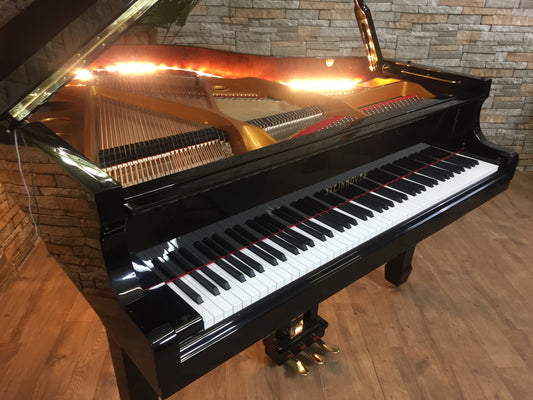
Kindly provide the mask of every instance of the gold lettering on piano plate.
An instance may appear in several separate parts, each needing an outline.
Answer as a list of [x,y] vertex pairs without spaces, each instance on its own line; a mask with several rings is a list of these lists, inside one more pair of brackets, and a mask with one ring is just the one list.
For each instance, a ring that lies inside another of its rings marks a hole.
[[335,184],[325,189],[326,193],[326,194],[330,194],[335,193],[352,184],[359,182],[367,177],[367,173],[366,172],[359,175],[350,177],[344,181]]

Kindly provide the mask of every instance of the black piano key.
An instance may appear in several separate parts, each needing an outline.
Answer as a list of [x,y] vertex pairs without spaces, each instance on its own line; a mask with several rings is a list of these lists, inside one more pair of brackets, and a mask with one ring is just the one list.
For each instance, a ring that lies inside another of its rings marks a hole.
[[433,167],[427,167],[416,172],[423,175],[426,175],[438,180],[443,181],[450,179],[448,175],[442,172],[443,171]]
[[284,254],[267,243],[263,241],[263,238],[260,238],[253,234],[245,228],[239,225],[235,225],[233,228],[235,232],[236,232],[242,236],[246,239],[250,239],[253,244],[252,247],[255,246],[260,247],[264,251],[272,255],[278,259],[282,261],[286,261],[286,255]]
[[196,240],[193,244],[193,245],[196,249],[202,253],[211,260],[215,260],[219,258],[219,255],[213,250],[201,242],[197,241]]
[[386,171],[377,168],[368,172],[367,173],[367,178],[371,179],[382,184],[386,184],[390,182],[394,181],[398,179],[398,177]]
[[[201,264],[199,265],[193,264],[185,257],[177,251],[171,251],[168,255],[171,260],[184,270],[188,271],[192,271],[202,265],[203,265],[200,260],[196,260]],[[203,266],[201,269],[204,274],[205,274],[225,290],[229,290],[230,286],[228,282],[213,271],[207,266]]]
[[229,290],[231,289],[231,285],[222,277],[215,272],[208,266],[204,266],[201,270],[205,274],[221,287],[225,290]]
[[426,187],[422,184],[413,181],[408,179],[408,177],[406,178],[402,178],[395,182],[396,183],[397,183],[399,187],[403,189],[404,188],[413,192],[416,194],[420,194],[426,190]]
[[161,272],[162,272],[165,277],[165,280],[168,281],[173,279],[182,274],[175,272],[167,263],[157,260],[159,259],[154,259],[153,261],[152,259],[152,264]]
[[[219,289],[212,283],[208,280],[201,274],[197,271],[194,270],[189,272],[189,276],[190,276],[200,284],[213,295],[215,296],[220,294]],[[173,271],[175,277],[182,275],[185,272],[181,268],[170,259],[162,264],[166,267],[171,271]]]
[[399,203],[402,203],[403,201],[408,199],[408,196],[404,193],[400,191],[391,189],[386,187],[383,187],[375,191],[375,193],[388,198],[389,199]]
[[387,186],[389,186],[394,189],[408,194],[412,196],[416,196],[418,194],[422,193],[422,191],[425,191],[425,187],[405,179],[405,178],[400,179],[400,180],[393,182],[392,183]]
[[135,268],[137,277],[140,285],[143,289],[158,285],[161,283],[161,278],[156,274],[147,266],[145,262],[140,259],[134,252],[130,256],[133,264],[142,268],[140,269]]
[[317,215],[317,212],[311,208],[306,204],[299,201],[291,202],[291,206],[303,213],[308,217],[311,217],[340,232],[344,232],[344,228],[343,224],[336,221],[330,218],[326,218],[325,214]]
[[368,193],[357,197],[353,198],[352,202],[359,204],[365,207],[369,208],[374,211],[380,213],[384,211],[384,208],[382,204],[378,201],[376,201],[375,196],[372,195]]
[[404,179],[412,181],[428,187],[433,187],[438,185],[438,180],[416,173],[411,173],[411,171],[405,169],[393,164],[388,164],[381,167],[381,169],[395,175],[399,177],[404,177]]
[[316,193],[313,196],[324,202],[340,209],[362,220],[367,220],[368,217],[372,217],[373,213],[367,209],[358,206],[333,193],[325,192],[327,191],[323,190]]
[[187,272],[194,271],[195,267],[176,251],[171,251],[168,253],[168,257],[178,266],[183,270]]
[[204,301],[200,294],[199,294],[189,286],[179,279],[177,279],[173,281],[176,286],[180,289],[196,303],[201,305]]
[[258,262],[247,255],[239,252],[239,253],[234,254],[235,257],[246,265],[250,266],[252,268],[256,271],[260,273],[264,272],[265,271],[263,265],[262,265]]
[[325,212],[326,215],[330,215],[337,219],[338,221],[343,223],[346,228],[350,228],[351,225],[358,225],[355,219],[351,217],[337,211],[333,209],[327,205],[316,199],[310,196],[306,196],[303,200],[316,207],[317,211],[319,209]]
[[247,261],[243,261],[244,265],[248,265],[258,272],[263,272],[265,271],[262,265],[258,263],[258,262],[243,254],[237,253],[231,254],[233,255],[228,255],[229,251],[224,250],[217,242],[210,238],[206,237],[207,238],[202,239],[203,244],[210,249],[216,252],[220,257],[224,257],[224,260],[219,260],[216,262],[217,266],[220,261],[226,261],[230,264],[236,266],[240,262],[238,258],[240,258],[239,255],[243,257]]
[[201,240],[204,244],[213,250],[221,257],[225,256],[225,257],[232,265],[234,262],[234,258],[239,260],[252,268],[256,271],[260,273],[264,272],[263,266],[255,260],[240,252],[237,252],[231,255],[228,255],[229,251],[227,251],[212,239],[208,237]]
[[[211,260],[215,260],[219,258],[217,254],[203,243],[199,241],[195,241],[193,245],[197,250],[201,252],[205,255]],[[235,267],[242,272],[246,273],[249,268],[234,257],[230,256],[226,256],[223,260],[218,260],[217,263],[224,261]],[[246,274],[250,276],[254,276],[255,274],[252,275]]]
[[410,163],[414,163],[414,165],[419,165],[420,167],[419,168],[434,170],[435,170],[442,174],[448,179],[452,178],[454,175],[454,173],[443,169],[433,165],[429,166],[426,163],[420,162],[416,160],[410,156],[409,156],[404,159],[408,159]]
[[466,168],[471,168],[479,164],[479,161],[475,159],[466,157],[456,154],[446,159],[447,161],[449,160],[460,164]]
[[405,163],[405,162],[401,160],[396,160],[394,164],[407,169],[412,172],[416,170],[419,174],[428,176],[439,181],[443,182],[448,179],[445,175],[436,171],[430,167],[427,167],[422,169],[409,167],[409,163]]
[[394,161],[393,163],[407,169],[411,171],[416,171],[421,169],[425,167],[428,168],[426,164],[413,160],[407,157],[405,157]]
[[[254,277],[255,273],[253,269],[238,260],[232,260],[235,262],[228,260],[226,261],[230,262],[237,268],[248,276],[250,277]],[[241,227],[241,226],[237,225],[233,227],[237,231],[242,234],[250,235],[251,233],[245,230]],[[255,241],[259,240],[255,235],[251,235],[252,240]]]
[[259,257],[274,266],[278,264],[276,258],[262,249],[253,245],[248,245],[250,244],[248,240],[230,228],[224,230],[226,234],[237,242],[244,246],[248,246],[247,248]]
[[264,214],[264,217],[273,223],[275,223],[277,227],[278,226],[284,226],[285,232],[286,233],[291,236],[299,240],[305,244],[310,247],[314,247],[314,243],[312,239],[298,232],[291,228],[289,228],[289,225],[281,222],[277,218],[272,215],[266,214]]
[[350,184],[343,187],[337,191],[337,193],[349,199],[355,198],[356,197],[365,195],[366,191],[362,189],[351,184]]
[[351,225],[356,225],[356,221],[352,218],[340,213],[337,211],[332,209],[323,203],[308,196],[301,199],[301,201],[306,203],[309,207],[319,213],[324,217],[329,218],[333,221],[335,221],[340,224],[346,228],[350,228]]
[[421,161],[426,160],[427,163],[434,163],[433,165],[439,168],[441,168],[454,173],[460,173],[464,171],[465,167],[459,165],[451,162],[450,163],[449,159],[443,160],[437,160],[431,157],[424,155],[420,153],[416,153],[412,155],[412,157]]
[[381,213],[384,209],[383,203],[378,200],[375,196],[357,186],[350,184],[338,191],[339,194],[355,202],[373,210],[374,211]]
[[305,221],[304,223],[319,232],[330,238],[334,236],[332,231],[318,224],[317,224],[310,220],[307,220],[306,217],[300,214],[294,210],[286,206],[284,206],[280,207],[280,211],[281,210],[289,215],[290,215],[296,218],[300,221]]
[[434,156],[438,159],[443,159],[441,158],[449,157],[452,153],[448,151],[444,150],[431,146],[420,151],[423,153]]
[[444,162],[446,162],[462,168],[463,170],[468,169],[474,166],[473,164],[466,162],[467,163],[463,162],[456,157],[460,157],[456,155],[450,157],[445,159]]
[[369,172],[368,175],[369,178],[375,181],[392,188],[403,191],[403,189],[412,190],[416,188],[411,187],[406,183],[405,183],[395,175],[380,169],[376,169]]
[[[178,278],[173,281],[173,283],[185,293],[189,297],[197,304],[202,304],[204,301],[200,294],[199,294],[180,279]],[[164,270],[163,262],[158,259],[154,259],[152,262],[154,266],[160,269],[160,270]]]
[[[386,189],[385,187],[381,187],[380,183],[372,182],[372,181],[368,179],[364,179],[356,184],[358,186],[364,189],[368,190],[372,190],[373,195],[375,193],[384,192],[380,190],[382,189]],[[384,199],[380,198],[380,199],[384,205],[385,209],[387,209],[394,206],[394,203],[389,199]],[[378,188],[379,186],[379,189],[375,189]]]
[[204,265],[205,263],[201,260],[189,250],[188,249],[183,247],[179,247],[177,251],[185,258],[196,268],[198,268]]
[[[275,235],[274,235],[269,238],[271,240],[279,246],[283,248],[291,253],[296,255],[300,253],[297,247],[287,241],[280,238]],[[260,225],[254,221],[252,220],[245,221],[251,228],[256,230],[260,232],[266,231],[265,228]],[[265,235],[270,235],[267,233],[265,233]]]
[[271,211],[279,218],[284,220],[293,225],[297,224],[297,227],[312,236],[322,241],[326,241],[326,236],[318,231],[310,227],[310,226],[303,222],[298,221],[297,219],[290,216],[280,209],[275,209]]
[[[193,264],[188,258],[184,257],[182,253],[173,251],[169,252],[170,266],[175,262],[176,266],[186,271],[189,271],[189,275],[206,289],[212,294],[216,296],[219,292],[218,288],[214,285],[201,274],[195,270],[199,265]],[[209,276],[206,272],[206,267],[202,268],[202,272]],[[199,259],[200,265],[203,265],[203,264]]]
[[387,164],[380,167],[380,170],[382,170],[389,173],[397,176],[398,177],[405,177],[412,173],[413,172],[408,169],[406,169],[399,166],[391,163],[392,164]]
[[413,196],[426,190],[424,186],[410,181],[406,181],[405,179],[397,177],[397,176],[386,171],[381,169],[376,169],[368,173],[373,176],[370,178],[398,190],[407,191],[409,194],[414,193]]
[[232,266],[224,260],[218,260],[216,263],[217,265],[229,274],[234,278],[240,282],[244,282],[247,280],[246,279],[243,273]]
[[411,157],[419,161],[423,162],[427,164],[432,164],[436,166],[455,173],[462,173],[465,169],[464,167],[448,162],[448,160],[443,161],[430,156],[420,153],[416,153],[411,155]]
[[[245,282],[245,278],[242,272],[236,269],[224,260],[217,260],[216,265],[225,270],[229,274],[239,281],[241,282]],[[181,254],[189,260],[196,265],[200,264],[200,266],[205,264],[195,256],[187,249],[181,247],[179,250]],[[205,266],[201,269],[207,275],[211,277],[207,272],[208,269],[212,274],[217,274]]]
[[[256,268],[254,265],[247,265],[247,264],[236,257],[232,255],[225,257],[226,261],[238,269],[242,271],[244,271],[251,268],[252,269],[259,273],[265,272],[264,271],[264,269],[260,264],[256,263],[259,267]],[[247,275],[251,276],[255,276],[255,273],[251,275],[247,273]]]
[[217,235],[216,233],[211,236],[214,241],[215,242],[219,245],[226,251],[229,253],[233,253],[233,252],[237,251],[237,247],[233,245],[225,239],[218,234]]
[[213,295],[216,296],[220,294],[218,287],[217,287],[203,276],[197,271],[191,271],[190,276],[196,280],[198,282]]
[[[296,255],[300,253],[297,247],[274,235],[272,235],[269,239],[286,250]],[[263,226],[253,220],[247,220],[245,223],[251,228],[260,233],[266,236],[270,235],[269,231]]]
[[445,158],[447,162],[448,161],[452,161],[460,164],[466,168],[471,168],[476,165],[478,165],[478,161],[474,159],[457,154],[452,153],[435,147],[428,147],[430,148],[422,149],[421,153],[441,159]]
[[450,162],[447,160],[444,161],[440,161],[436,164],[435,165],[440,168],[450,171],[457,174],[462,172],[466,169],[463,167]]
[[[307,251],[307,245],[284,232],[278,232],[277,235],[276,236],[284,240],[288,243],[294,246],[298,249],[303,251]],[[253,219],[259,224],[260,224],[272,232],[277,232],[277,228],[271,224],[267,221],[261,218]]]
[[409,175],[405,178],[404,179],[412,181],[431,188],[437,185],[438,185],[438,181],[435,179],[431,178],[431,177],[416,173],[414,173]]
[[284,228],[280,229],[286,229],[284,232],[279,232],[280,228],[275,223],[272,223],[272,218],[267,216],[263,214],[255,219],[254,219],[257,223],[261,223],[264,227],[273,232],[273,233],[278,232],[278,236],[289,243],[295,246],[299,249],[303,251],[307,251],[307,246],[306,242],[298,238],[291,234],[288,229]]

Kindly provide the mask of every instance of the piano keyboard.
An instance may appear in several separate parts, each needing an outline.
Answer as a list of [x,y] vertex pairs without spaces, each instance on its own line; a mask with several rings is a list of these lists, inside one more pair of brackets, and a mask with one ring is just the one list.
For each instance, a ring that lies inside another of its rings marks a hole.
[[234,216],[207,227],[133,255],[133,259],[151,269],[162,281],[159,285],[166,284],[194,309],[202,317],[205,330],[209,328],[294,281],[317,270],[322,266],[377,236],[488,177],[498,170],[496,165],[464,155],[421,144],[386,157],[361,168],[352,170]]

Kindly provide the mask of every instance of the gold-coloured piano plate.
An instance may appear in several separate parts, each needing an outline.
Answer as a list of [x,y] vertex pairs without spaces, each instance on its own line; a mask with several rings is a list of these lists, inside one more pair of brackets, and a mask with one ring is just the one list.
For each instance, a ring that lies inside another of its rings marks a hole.
[[[376,78],[359,82],[352,92],[330,96],[318,93],[295,90],[278,82],[290,80],[290,76],[282,76],[270,61],[261,63],[266,58],[246,56],[240,65],[238,56],[234,72],[199,66],[199,71],[144,62],[133,62],[131,66],[125,65],[118,58],[113,64],[105,57],[104,67],[93,67],[91,76],[83,75],[85,81],[74,81],[46,106],[52,108],[66,99],[75,105],[63,116],[58,109],[50,115],[38,112],[38,118],[62,133],[65,139],[125,186],[129,186],[207,164],[212,162],[276,144],[280,140],[300,140],[291,138],[311,125],[321,126],[320,121],[343,116],[348,121],[357,121],[369,116],[358,108],[377,102],[386,101],[405,94],[428,98],[433,96],[416,84],[393,79]],[[101,150],[117,148],[119,155],[152,142],[199,130],[206,127],[220,129],[227,137],[228,142],[213,142],[208,145],[193,143],[182,148],[162,148],[160,152],[146,154],[135,150],[125,160],[109,161],[109,154],[105,164],[99,164]],[[303,68],[301,61],[280,59],[280,63],[292,63],[296,70],[306,71],[301,77],[314,76],[318,79],[335,80],[335,68],[350,66],[346,60],[335,60],[331,68],[309,59],[310,67]],[[295,118],[271,129],[267,125],[245,122],[289,116]],[[84,116],[85,134],[82,141],[68,130],[79,130],[80,121],[76,121],[75,115]],[[245,69],[263,66],[262,78],[251,77],[229,78],[220,76],[244,76],[257,71]],[[202,49],[199,54],[217,61],[218,52]],[[191,68],[200,60],[196,53],[191,53],[188,60]],[[338,80],[351,80],[341,73]],[[352,72],[352,81],[361,81]],[[298,114],[299,109],[311,114]],[[134,70],[141,67],[140,74]],[[272,73],[272,80],[266,73]]]

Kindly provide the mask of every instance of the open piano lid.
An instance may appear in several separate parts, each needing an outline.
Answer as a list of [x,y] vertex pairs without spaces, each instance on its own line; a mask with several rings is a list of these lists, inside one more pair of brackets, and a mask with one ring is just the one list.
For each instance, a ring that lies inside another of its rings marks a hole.
[[[34,0],[16,15],[7,15],[7,21],[0,21],[0,52],[3,56],[0,65],[0,120],[14,118],[20,122],[74,77],[77,70],[87,67],[99,54],[109,47],[118,36],[154,6],[160,0]],[[355,0],[355,11],[366,51],[368,56],[370,71],[376,71],[382,66],[382,58],[369,11],[363,0]]]
[[28,5],[16,15],[2,16],[8,20],[0,22],[0,53],[2,57],[0,64],[0,115],[3,119],[14,118],[19,121],[23,119],[64,85],[73,78],[77,69],[85,67],[113,42],[120,34],[149,10],[159,0],[28,0]]

